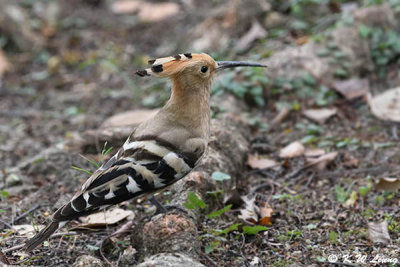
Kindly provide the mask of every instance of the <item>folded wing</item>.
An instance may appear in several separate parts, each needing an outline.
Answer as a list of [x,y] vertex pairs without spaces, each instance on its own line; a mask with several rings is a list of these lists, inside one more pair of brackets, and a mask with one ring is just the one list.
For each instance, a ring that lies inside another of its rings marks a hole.
[[189,160],[185,157],[181,155],[172,148],[154,140],[134,141],[130,143],[129,138],[122,148],[107,162],[96,171],[86,182],[82,187],[81,191],[76,194],[70,201],[55,212],[52,223],[27,242],[26,246],[26,250],[31,251],[51,235],[55,231],[69,221],[78,217],[86,215],[105,207],[143,195],[155,192],[169,185],[182,178],[194,168],[193,160]]

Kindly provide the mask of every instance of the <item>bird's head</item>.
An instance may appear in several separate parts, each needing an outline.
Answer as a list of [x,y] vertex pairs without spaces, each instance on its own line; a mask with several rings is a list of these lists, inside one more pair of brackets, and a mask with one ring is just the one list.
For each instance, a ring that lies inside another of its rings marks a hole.
[[228,68],[244,66],[253,67],[267,67],[264,65],[257,63],[238,61],[215,61],[212,57],[205,53],[199,54],[186,53],[170,57],[158,58],[159,59],[149,60],[149,62],[152,66],[148,69],[137,71],[136,74],[142,77],[146,76],[169,77],[173,80],[178,79],[183,79],[198,83],[209,83],[216,72]]

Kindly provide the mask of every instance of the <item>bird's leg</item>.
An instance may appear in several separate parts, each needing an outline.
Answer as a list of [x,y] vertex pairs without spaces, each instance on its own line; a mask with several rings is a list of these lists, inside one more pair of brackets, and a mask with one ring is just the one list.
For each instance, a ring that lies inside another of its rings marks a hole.
[[162,205],[154,196],[154,195],[150,197],[149,200],[156,208],[156,214],[166,213],[168,212],[167,208]]
[[187,211],[181,207],[177,205],[163,205],[153,196],[149,198],[149,201],[156,207],[156,211],[155,213],[156,215],[159,214],[167,213],[169,210],[174,209],[175,209],[186,214],[187,214]]

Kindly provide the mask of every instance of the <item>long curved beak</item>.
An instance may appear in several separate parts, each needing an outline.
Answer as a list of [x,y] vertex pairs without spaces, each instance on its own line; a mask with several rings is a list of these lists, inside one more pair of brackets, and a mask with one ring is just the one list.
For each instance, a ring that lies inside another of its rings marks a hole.
[[237,61],[217,61],[218,66],[216,70],[217,71],[228,68],[238,67],[242,66],[247,67],[267,67],[267,66],[262,64],[253,62]]

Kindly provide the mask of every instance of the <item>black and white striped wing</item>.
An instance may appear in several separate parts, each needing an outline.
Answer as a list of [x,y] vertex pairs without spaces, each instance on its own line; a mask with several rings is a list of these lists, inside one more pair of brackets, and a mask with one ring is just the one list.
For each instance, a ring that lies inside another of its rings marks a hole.
[[54,220],[59,221],[63,221],[72,219],[94,211],[102,207],[114,204],[143,195],[157,191],[173,183],[182,178],[194,168],[195,162],[189,160],[169,147],[165,146],[154,140],[128,142],[128,139],[121,150],[106,163],[95,172],[82,187],[81,193],[76,194],[74,198],[54,215]]

